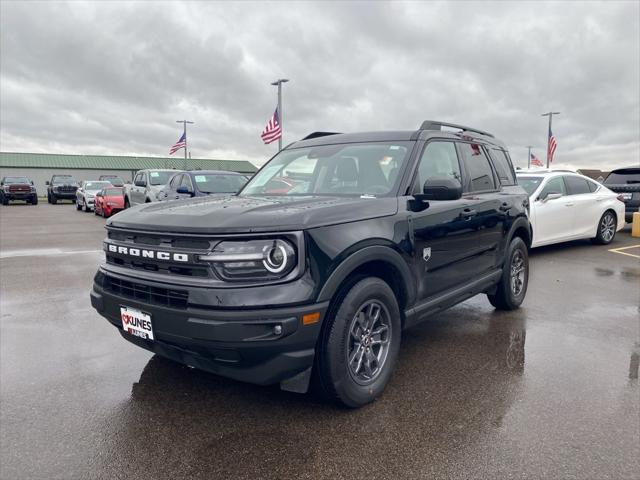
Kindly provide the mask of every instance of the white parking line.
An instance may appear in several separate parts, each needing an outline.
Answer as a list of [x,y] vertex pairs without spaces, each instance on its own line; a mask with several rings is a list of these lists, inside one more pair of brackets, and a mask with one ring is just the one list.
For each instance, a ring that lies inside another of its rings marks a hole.
[[0,259],[7,258],[21,257],[38,256],[51,256],[64,255],[85,254],[102,252],[102,250],[92,250],[70,251],[64,251],[60,249],[30,249],[28,250],[17,250],[2,252],[0,252]]

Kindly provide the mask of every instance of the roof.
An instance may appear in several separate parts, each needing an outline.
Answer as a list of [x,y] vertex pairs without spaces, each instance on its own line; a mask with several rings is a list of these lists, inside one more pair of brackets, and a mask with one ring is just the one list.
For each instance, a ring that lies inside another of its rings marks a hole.
[[233,171],[245,173],[253,173],[258,169],[248,161],[243,160],[191,159],[186,159],[178,157],[146,157],[124,156],[88,155],[46,154],[33,153],[0,152],[0,167],[35,168],[89,169],[102,170],[132,170],[169,168],[184,169],[198,169]]

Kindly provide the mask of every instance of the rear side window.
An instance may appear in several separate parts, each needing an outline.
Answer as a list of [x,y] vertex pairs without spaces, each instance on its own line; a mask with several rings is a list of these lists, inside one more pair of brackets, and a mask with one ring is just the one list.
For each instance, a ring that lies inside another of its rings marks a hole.
[[575,195],[579,194],[590,193],[590,189],[586,180],[580,177],[566,175],[564,179],[567,186],[569,196],[570,195]]
[[595,192],[599,187],[599,185],[594,182],[590,181],[587,181],[587,182],[590,192]]
[[508,157],[506,153],[499,149],[492,149],[491,154],[494,161],[494,166],[501,184],[504,185],[516,185],[515,175]]
[[170,188],[174,190],[176,190],[180,184],[181,179],[182,175],[175,175],[170,182]]
[[469,192],[491,191],[496,189],[495,181],[492,168],[483,148],[480,144],[470,143],[458,143],[460,150],[462,159],[469,177],[465,190]]

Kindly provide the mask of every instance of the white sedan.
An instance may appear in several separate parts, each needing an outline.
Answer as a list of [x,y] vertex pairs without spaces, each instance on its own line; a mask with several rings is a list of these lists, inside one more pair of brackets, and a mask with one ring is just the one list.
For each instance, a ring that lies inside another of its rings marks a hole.
[[591,239],[594,243],[608,244],[614,239],[616,232],[625,226],[625,206],[620,196],[587,177],[572,172],[554,171],[529,172],[517,174],[518,183],[526,190],[530,197],[530,219],[533,230],[532,247],[580,239]]

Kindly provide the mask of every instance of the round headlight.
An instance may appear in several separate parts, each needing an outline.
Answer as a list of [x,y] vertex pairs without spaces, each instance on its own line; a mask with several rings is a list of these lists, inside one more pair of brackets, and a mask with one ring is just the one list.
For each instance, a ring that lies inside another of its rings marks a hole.
[[283,271],[287,265],[288,255],[287,251],[283,245],[275,242],[271,247],[265,247],[265,257],[263,261],[264,266],[270,273],[279,273]]

